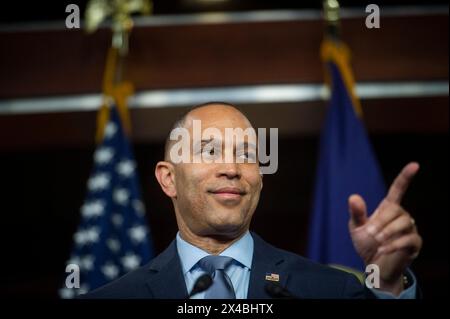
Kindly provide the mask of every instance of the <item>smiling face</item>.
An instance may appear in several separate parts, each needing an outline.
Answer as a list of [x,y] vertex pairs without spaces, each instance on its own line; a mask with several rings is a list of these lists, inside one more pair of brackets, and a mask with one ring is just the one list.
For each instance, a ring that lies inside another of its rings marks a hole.
[[[236,163],[236,159],[231,163],[184,163],[174,164],[166,162],[159,162],[156,171],[157,178],[166,194],[172,198],[174,204],[178,225],[181,232],[189,232],[199,236],[205,236],[228,239],[238,237],[248,230],[254,212],[258,203],[262,184],[262,175],[260,175],[258,162],[247,161],[243,163]],[[190,133],[192,146],[193,126],[193,120],[200,120],[202,132],[209,128],[217,128],[225,138],[225,128],[235,129],[239,128],[243,130],[251,128],[251,124],[243,114],[231,106],[217,104],[213,104],[197,108],[190,112],[184,122],[184,126]],[[232,144],[221,143],[222,149],[208,150],[206,156],[214,156],[214,152],[230,152],[236,156],[246,158],[248,152],[255,154],[256,150],[249,146],[241,153],[234,140]],[[205,140],[199,151],[205,155]],[[222,142],[213,139],[212,143]],[[193,157],[198,156],[194,151]]]

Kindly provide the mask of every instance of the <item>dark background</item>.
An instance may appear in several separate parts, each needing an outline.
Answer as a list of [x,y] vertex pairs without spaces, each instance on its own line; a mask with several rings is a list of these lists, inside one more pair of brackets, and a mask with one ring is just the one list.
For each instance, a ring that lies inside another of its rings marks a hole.
[[[73,112],[61,114],[0,115],[0,209],[1,297],[32,297],[57,298],[57,292],[63,281],[65,263],[71,251],[73,235],[80,219],[79,210],[84,198],[94,150],[95,112]],[[279,83],[321,83],[323,79],[318,50],[323,31],[321,21],[293,23],[271,23],[255,26],[243,24],[227,26],[172,27],[136,30],[131,45],[128,77],[135,82],[137,89],[172,88]],[[448,96],[440,98],[388,99],[362,101],[367,126],[387,184],[391,182],[406,163],[413,160],[421,163],[421,169],[404,198],[404,206],[414,217],[424,241],[422,253],[412,266],[427,299],[448,297],[448,215],[449,211],[448,182]],[[278,173],[264,176],[264,188],[251,228],[275,246],[301,254],[305,254],[320,131],[326,102],[306,102],[289,105],[244,105],[256,127],[280,127]],[[89,38],[80,32],[52,31],[0,31],[0,99],[100,92],[104,55],[110,41],[110,34],[104,30]],[[343,21],[344,39],[353,50],[355,75],[358,81],[425,81],[448,80],[448,15],[382,19],[383,27],[367,36],[356,18]],[[181,107],[168,110],[132,110],[134,129],[132,139],[139,172],[140,181],[155,250],[158,254],[170,243],[177,231],[172,205],[159,188],[153,173],[156,162],[162,158],[164,137],[172,120],[186,109]],[[155,15],[167,14],[270,9],[320,9],[319,1],[230,1],[226,4],[207,7],[175,1],[155,1]],[[56,5],[31,2],[27,5],[17,3],[0,12],[0,23],[7,25],[65,20],[65,2]],[[415,5],[419,7],[447,3],[442,1],[378,1],[379,6]],[[362,7],[368,4],[361,1],[341,1],[342,7]],[[83,9],[86,1],[74,1]]]

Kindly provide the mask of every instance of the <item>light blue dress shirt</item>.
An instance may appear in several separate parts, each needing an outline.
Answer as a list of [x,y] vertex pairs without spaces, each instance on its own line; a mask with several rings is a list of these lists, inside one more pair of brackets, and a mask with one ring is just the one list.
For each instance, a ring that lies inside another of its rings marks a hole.
[[[226,273],[229,277],[232,283],[235,293],[237,299],[247,299],[254,245],[253,239],[249,232],[248,232],[219,255],[224,256],[232,257],[234,260],[230,266],[226,269]],[[190,293],[196,280],[205,272],[196,263],[204,257],[211,254],[183,240],[178,232],[176,239],[178,253],[180,257],[182,269],[184,276],[188,293]],[[205,291],[192,296],[192,299],[204,299]]]
[[408,273],[411,277],[413,282],[412,283],[408,288],[401,292],[399,296],[397,296],[397,297],[392,294],[388,292],[382,291],[378,289],[371,289],[371,290],[375,295],[378,299],[415,299],[416,297],[416,287],[417,289],[416,279],[413,273],[413,272],[408,269],[407,270]]
[[[252,235],[247,231],[244,236],[234,243],[219,255],[232,257],[235,261],[225,270],[232,283],[236,295],[236,299],[247,299],[254,246]],[[181,265],[188,293],[190,293],[196,280],[205,272],[197,265],[198,261],[204,257],[209,255],[209,253],[185,241],[178,232],[176,238],[177,250],[180,257]],[[413,273],[407,270],[413,279],[412,285],[406,289],[397,297],[387,292],[382,291],[375,289],[371,289],[378,299],[414,299],[416,296],[416,279]],[[192,299],[204,299],[205,291],[192,296]]]

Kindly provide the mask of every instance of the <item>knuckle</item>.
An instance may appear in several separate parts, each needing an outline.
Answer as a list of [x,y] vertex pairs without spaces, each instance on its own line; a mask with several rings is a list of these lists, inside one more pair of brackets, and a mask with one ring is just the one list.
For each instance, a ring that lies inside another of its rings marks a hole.
[[405,215],[400,217],[401,218],[400,222],[402,226],[402,228],[410,229],[411,228],[414,226],[411,221],[411,218]]

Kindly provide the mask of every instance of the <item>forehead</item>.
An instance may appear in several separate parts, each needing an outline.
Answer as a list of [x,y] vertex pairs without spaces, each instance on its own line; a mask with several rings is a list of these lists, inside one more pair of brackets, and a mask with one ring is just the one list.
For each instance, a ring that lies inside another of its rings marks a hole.
[[195,109],[189,113],[184,124],[187,129],[192,129],[193,120],[200,120],[201,122],[202,130],[212,127],[222,130],[226,128],[240,128],[245,129],[253,126],[251,124],[249,121],[241,112],[234,108],[229,106],[217,104],[206,106]]

